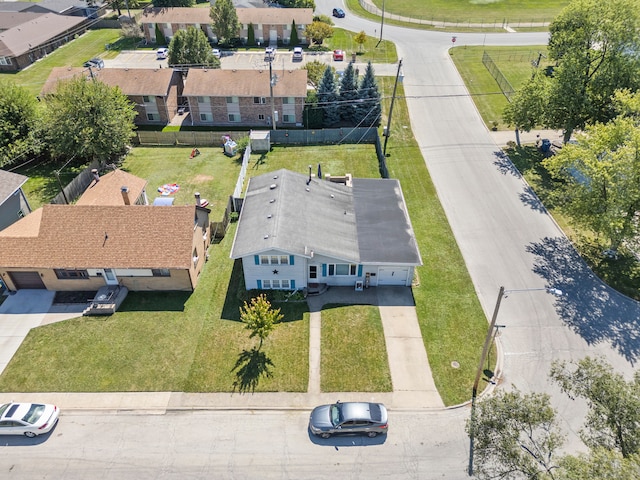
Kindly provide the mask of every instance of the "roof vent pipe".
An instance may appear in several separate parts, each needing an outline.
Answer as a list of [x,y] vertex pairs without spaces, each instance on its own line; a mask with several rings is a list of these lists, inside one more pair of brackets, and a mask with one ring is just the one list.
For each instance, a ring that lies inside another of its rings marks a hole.
[[91,170],[91,174],[92,174],[97,184],[98,181],[99,183],[100,177],[98,171],[98,169],[95,169],[95,168]]
[[195,198],[196,206],[201,206],[201,199],[199,191],[194,193]]

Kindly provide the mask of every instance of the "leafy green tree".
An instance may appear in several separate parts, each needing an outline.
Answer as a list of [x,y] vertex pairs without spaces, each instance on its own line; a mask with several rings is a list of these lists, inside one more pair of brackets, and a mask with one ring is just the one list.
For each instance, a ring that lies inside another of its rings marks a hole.
[[255,45],[255,31],[254,26],[251,22],[248,26],[247,37],[247,45],[251,46]]
[[[307,80],[308,84],[316,88],[318,87],[324,75],[327,66],[328,65],[324,63],[317,60],[312,60],[314,61],[307,62],[303,68],[307,70]],[[335,71],[333,68],[333,74]]]
[[640,22],[637,0],[611,0],[604,2],[597,0],[573,0],[550,25],[549,57],[558,63],[550,84],[545,123],[552,128],[563,128],[565,142],[569,140],[574,130],[596,122],[606,122],[615,116],[611,108],[610,100],[615,90],[625,88],[635,90],[639,87],[638,76],[639,70],[638,53]]
[[169,46],[169,52],[168,61],[169,65],[189,65],[204,66],[220,68],[220,61],[213,54],[207,38],[205,34],[201,29],[190,26],[185,30],[179,30],[173,37]]
[[263,343],[276,326],[276,324],[282,320],[283,316],[280,312],[280,309],[272,309],[271,303],[267,300],[266,295],[262,294],[257,297],[252,298],[250,305],[245,301],[243,306],[240,310],[241,321],[245,323],[245,328],[251,331],[250,338],[258,337],[260,341],[258,350],[262,347]]
[[580,433],[583,442],[592,449],[602,448],[617,452],[625,458],[640,454],[640,372],[636,372],[633,380],[627,382],[622,375],[614,372],[612,367],[604,360],[587,357],[577,362],[557,361],[553,363],[550,376],[571,398],[581,397],[587,401],[589,409],[584,427]]
[[331,37],[333,34],[333,27],[326,23],[318,21],[314,21],[305,27],[305,36],[310,39],[312,44],[321,45],[325,39]]
[[333,69],[329,66],[326,66],[323,77],[317,89],[318,107],[322,109],[323,115],[323,126],[330,126],[338,124],[340,120],[340,115],[337,104],[338,98],[337,88]]
[[195,4],[195,0],[152,0],[152,4],[156,7],[191,7]]
[[122,154],[134,135],[134,126],[133,122],[136,112],[133,105],[118,87],[111,87],[99,81],[92,81],[81,77],[60,83],[55,93],[46,96],[43,122],[45,135],[51,154],[55,157],[67,158],[74,157],[87,161],[98,159],[103,161],[111,159],[115,155]]
[[355,121],[362,126],[379,126],[381,121],[381,98],[372,64],[369,61],[358,90],[358,97],[360,101],[356,105],[356,116]]
[[567,455],[560,460],[560,468],[555,476],[557,480],[583,480],[588,479],[611,480],[637,480],[640,476],[640,457],[634,455],[628,458],[623,457],[619,452],[599,447],[589,452],[589,454],[582,453],[576,456]]
[[123,22],[121,26],[121,35],[123,38],[138,39],[143,37],[144,33],[140,27],[134,20],[130,22]]
[[217,0],[214,6],[211,7],[210,12],[210,17],[212,20],[212,28],[221,43],[230,43],[233,38],[237,36],[240,26],[236,10],[232,0]]
[[[546,107],[548,99],[549,79],[543,72],[537,70],[534,74],[511,98],[503,113],[503,119],[507,124],[515,126],[517,133],[521,130],[528,132],[538,126],[545,124],[545,117]],[[519,147],[519,135],[517,135],[518,145]]]
[[308,90],[303,113],[303,122],[306,128],[311,129],[318,128],[322,128],[323,124],[323,110],[318,105],[318,99],[317,92],[313,90]]
[[466,430],[474,439],[474,474],[481,479],[499,478],[520,479],[529,479],[540,478],[557,468],[557,452],[565,440],[557,424],[555,409],[551,408],[549,395],[532,393],[524,395],[517,391],[509,392],[502,391],[476,404],[475,418],[467,421]]
[[283,6],[289,8],[310,8],[315,11],[315,4],[314,0],[279,0],[278,3]]
[[356,106],[359,99],[358,86],[358,80],[352,62],[349,63],[342,76],[340,81],[339,98],[339,104],[338,108],[341,119],[350,124],[354,124],[356,120]]
[[291,46],[296,46],[300,43],[299,42],[297,27],[294,19],[292,22],[291,28],[291,32],[289,41]]
[[363,51],[363,45],[366,43],[367,37],[366,33],[363,31],[361,31],[353,37],[353,39],[358,45],[358,51],[361,52]]
[[619,117],[608,123],[587,127],[584,135],[578,135],[577,144],[567,144],[555,155],[544,160],[543,165],[555,179],[561,180],[553,193],[553,197],[559,207],[567,213],[574,222],[593,231],[609,240],[611,249],[615,252],[624,240],[635,237],[638,233],[638,224],[635,220],[635,215],[640,207],[640,130],[631,118]]
[[0,166],[10,164],[12,158],[38,149],[39,143],[36,132],[39,116],[38,104],[34,96],[28,92],[25,88],[10,81],[0,81]]

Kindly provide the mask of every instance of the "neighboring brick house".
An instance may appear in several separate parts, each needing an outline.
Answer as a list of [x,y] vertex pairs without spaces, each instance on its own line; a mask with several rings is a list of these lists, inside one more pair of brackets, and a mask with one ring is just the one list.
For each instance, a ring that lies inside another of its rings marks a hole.
[[84,33],[88,26],[88,20],[84,17],[58,15],[54,13],[47,13],[10,28],[0,33],[0,72],[8,72],[21,70],[39,59],[52,52],[60,46],[74,39],[75,35]]
[[[183,95],[188,101],[192,121],[194,125],[230,126],[244,126],[259,127],[270,126],[272,114],[270,90],[269,70],[226,70],[190,69],[186,79]],[[277,79],[273,87],[274,107],[276,114],[276,128],[301,126],[304,104],[307,92],[307,70],[273,70],[273,74]]]
[[[236,10],[240,26],[238,36],[242,42],[247,43],[249,25],[253,24],[255,41],[262,43],[277,43],[288,44],[291,36],[291,28],[294,20],[298,31],[298,38],[300,43],[308,43],[304,33],[307,25],[311,24],[313,20],[313,10],[308,8],[237,8]],[[172,7],[174,8],[146,8],[140,20],[147,42],[157,44],[156,33],[156,25],[163,35],[168,43],[177,31],[185,29],[190,26],[201,29],[212,42],[217,42],[217,38],[211,27],[211,19],[207,8]]]
[[372,179],[344,177],[323,180],[307,175],[282,169],[251,178],[248,183],[230,256],[242,260],[244,280],[247,289],[276,289],[293,290],[305,288],[314,289],[329,286],[367,287],[392,285],[399,286],[411,286],[416,266],[423,265],[399,181],[394,179]]
[[0,230],[4,229],[30,213],[31,209],[23,191],[22,187],[28,179],[28,177],[3,170],[0,170]]
[[210,241],[209,210],[195,205],[179,206],[154,206],[133,204],[146,196],[143,191],[146,181],[117,170],[91,184],[76,205],[46,205],[0,232],[0,276],[9,290],[31,288],[64,291],[96,291],[105,286],[119,285],[133,291],[192,291],[197,284],[199,274],[204,266]]
[[51,72],[41,91],[41,96],[54,93],[59,81],[82,75],[89,79],[93,74],[93,78],[111,86],[118,86],[134,105],[137,112],[134,122],[138,124],[151,124],[166,125],[177,114],[178,106],[178,97],[182,95],[183,83],[180,73],[171,69],[128,69],[122,68],[94,69],[90,72],[87,68],[69,67],[54,67]]

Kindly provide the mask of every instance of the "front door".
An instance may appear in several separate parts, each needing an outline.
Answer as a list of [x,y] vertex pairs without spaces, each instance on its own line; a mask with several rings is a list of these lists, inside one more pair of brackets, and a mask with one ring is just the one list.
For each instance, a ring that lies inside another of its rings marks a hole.
[[104,269],[104,275],[105,281],[107,285],[118,285],[118,281],[114,271],[111,269]]
[[317,283],[317,266],[315,265],[309,265],[309,283]]

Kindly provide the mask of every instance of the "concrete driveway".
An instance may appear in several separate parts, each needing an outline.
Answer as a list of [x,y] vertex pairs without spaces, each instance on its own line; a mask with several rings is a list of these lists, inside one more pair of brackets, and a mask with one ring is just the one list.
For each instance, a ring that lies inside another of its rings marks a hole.
[[24,289],[10,295],[0,307],[0,374],[2,373],[30,330],[39,326],[81,316],[85,305],[74,305],[56,306],[52,308],[55,292],[46,290],[30,290]]

